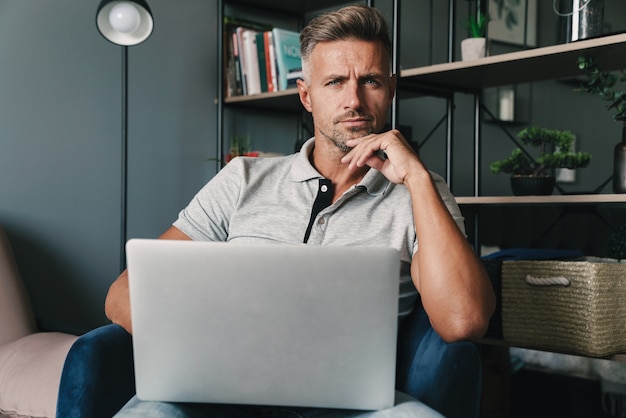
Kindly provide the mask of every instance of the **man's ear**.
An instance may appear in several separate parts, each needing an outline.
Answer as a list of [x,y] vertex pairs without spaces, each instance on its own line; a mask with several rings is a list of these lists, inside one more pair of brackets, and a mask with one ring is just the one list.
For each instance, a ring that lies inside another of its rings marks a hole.
[[304,81],[300,79],[296,80],[297,84],[298,94],[301,102],[306,110],[311,113],[312,109],[310,101],[310,97],[309,95],[308,88]]

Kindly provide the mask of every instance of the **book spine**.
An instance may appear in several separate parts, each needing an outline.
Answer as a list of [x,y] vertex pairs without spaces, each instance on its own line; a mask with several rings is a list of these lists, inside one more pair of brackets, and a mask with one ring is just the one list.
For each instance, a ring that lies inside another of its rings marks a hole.
[[256,46],[257,52],[259,73],[260,83],[261,92],[268,92],[267,66],[266,53],[265,39],[264,32],[260,32],[256,34]]
[[247,70],[246,61],[244,56],[243,39],[243,33],[245,28],[240,26],[236,28],[237,49],[239,53],[239,61],[240,65],[239,66],[241,75],[242,85],[242,95],[248,95],[247,88],[247,83],[248,85],[247,76]]
[[268,88],[267,92],[275,92],[275,85],[273,76],[272,61],[274,59],[272,38],[271,35],[271,31],[265,31],[263,34],[264,46],[265,54],[266,74]]
[[242,34],[243,46],[243,55],[245,66],[246,94],[248,95],[261,94],[261,89],[259,67],[258,55],[256,41],[256,36],[257,32],[253,30],[244,30]]

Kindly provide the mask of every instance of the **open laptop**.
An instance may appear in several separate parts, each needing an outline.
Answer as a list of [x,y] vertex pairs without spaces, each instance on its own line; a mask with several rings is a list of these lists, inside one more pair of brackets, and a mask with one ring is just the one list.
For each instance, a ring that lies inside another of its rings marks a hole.
[[341,247],[277,244],[235,244],[208,242],[132,239],[126,246],[129,276],[137,395],[142,400],[263,405],[303,406],[371,410],[391,407],[394,401],[399,271],[399,255],[396,250],[379,247]]

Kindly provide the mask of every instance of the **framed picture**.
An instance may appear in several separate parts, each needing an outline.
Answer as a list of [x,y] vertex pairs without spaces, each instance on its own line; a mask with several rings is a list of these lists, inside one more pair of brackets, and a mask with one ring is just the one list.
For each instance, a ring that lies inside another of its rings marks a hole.
[[537,0],[489,0],[489,12],[491,19],[488,28],[488,36],[490,40],[512,44],[531,47],[535,47],[537,43]]

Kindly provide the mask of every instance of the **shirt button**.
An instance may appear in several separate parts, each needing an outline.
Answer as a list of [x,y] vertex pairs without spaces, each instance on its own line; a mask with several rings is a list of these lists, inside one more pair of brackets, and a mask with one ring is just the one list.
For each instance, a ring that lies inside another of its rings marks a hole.
[[323,217],[319,219],[318,222],[321,225],[325,224],[325,218]]
[[321,187],[321,191],[323,192],[327,192],[328,190],[328,186],[326,185],[322,185]]

